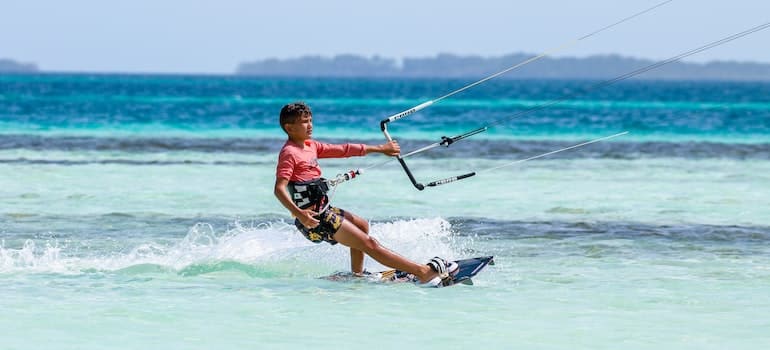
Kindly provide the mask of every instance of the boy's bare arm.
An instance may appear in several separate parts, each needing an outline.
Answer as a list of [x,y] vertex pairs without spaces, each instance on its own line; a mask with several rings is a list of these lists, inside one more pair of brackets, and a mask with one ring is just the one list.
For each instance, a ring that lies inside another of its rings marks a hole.
[[276,178],[274,190],[274,194],[281,204],[290,211],[293,216],[299,219],[304,226],[310,228],[316,227],[319,223],[319,221],[313,217],[318,214],[309,209],[303,210],[296,206],[293,201],[292,201],[287,189],[289,180],[282,178]]
[[366,145],[365,149],[367,154],[372,153],[382,153],[389,156],[397,156],[400,152],[400,147],[397,142],[394,140],[381,145]]

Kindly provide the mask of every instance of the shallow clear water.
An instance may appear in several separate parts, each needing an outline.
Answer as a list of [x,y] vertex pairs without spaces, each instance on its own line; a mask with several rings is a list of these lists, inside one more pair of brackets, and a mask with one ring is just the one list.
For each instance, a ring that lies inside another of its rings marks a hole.
[[[770,346],[770,247],[770,84],[749,83],[627,82],[513,120],[476,137],[407,160],[421,182],[479,170],[477,177],[417,192],[396,163],[379,156],[321,161],[327,177],[354,168],[367,169],[361,177],[340,186],[333,197],[335,204],[372,220],[372,235],[399,253],[422,262],[435,255],[457,258],[494,254],[497,263],[477,276],[475,285],[432,290],[403,285],[328,282],[317,278],[348,267],[347,251],[339,246],[313,245],[295,231],[288,214],[272,196],[276,154],[283,141],[275,118],[281,105],[298,98],[310,101],[315,113],[315,138],[382,143],[378,120],[463,85],[461,81],[235,79],[220,77],[43,75],[0,76],[0,324],[6,349],[197,348],[244,348],[451,347],[510,348],[755,349]],[[576,81],[502,81],[497,81],[392,124],[392,131],[407,151],[509,116],[589,83]],[[494,171],[483,170],[627,129],[628,136]],[[368,270],[384,268],[368,258]]]

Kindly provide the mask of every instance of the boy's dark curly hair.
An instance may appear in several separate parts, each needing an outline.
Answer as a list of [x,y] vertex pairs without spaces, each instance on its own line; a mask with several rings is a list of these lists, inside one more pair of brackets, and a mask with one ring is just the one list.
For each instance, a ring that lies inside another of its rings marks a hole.
[[305,115],[309,115],[312,116],[312,112],[309,106],[302,102],[296,102],[285,105],[281,110],[280,115],[280,122],[281,128],[286,131],[283,125],[293,123],[298,119]]

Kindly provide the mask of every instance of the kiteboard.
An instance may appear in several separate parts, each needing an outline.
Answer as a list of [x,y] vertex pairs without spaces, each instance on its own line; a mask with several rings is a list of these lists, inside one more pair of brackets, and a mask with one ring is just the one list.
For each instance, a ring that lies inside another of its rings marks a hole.
[[[393,269],[376,272],[371,272],[365,271],[361,274],[354,274],[350,272],[338,272],[321,278],[332,281],[347,282],[392,283],[402,283],[409,282],[413,283],[417,281],[415,276],[406,272]],[[485,256],[453,261],[459,266],[456,270],[450,273],[450,279],[441,284],[436,287],[444,287],[458,284],[473,285],[472,278],[488,265],[494,265],[494,261],[493,256]]]

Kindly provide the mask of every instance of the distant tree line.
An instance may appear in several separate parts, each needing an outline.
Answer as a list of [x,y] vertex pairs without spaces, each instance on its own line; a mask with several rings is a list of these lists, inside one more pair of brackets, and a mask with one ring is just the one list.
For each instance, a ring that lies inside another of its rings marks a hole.
[[9,59],[0,58],[0,72],[11,73],[18,73],[37,72],[38,70],[37,65],[30,63],[22,63]]
[[[406,58],[399,62],[394,59],[376,56],[369,58],[362,56],[348,54],[331,57],[309,56],[287,59],[269,59],[242,63],[237,67],[236,74],[258,76],[337,77],[375,77],[454,78],[483,77],[531,58],[532,54],[518,53],[498,57],[464,56],[449,54],[440,54],[434,57],[414,58]],[[611,79],[652,64],[657,61],[613,55],[599,55],[583,58],[553,58],[547,57],[507,73],[504,77],[515,79]],[[707,63],[674,62],[635,77],[641,79],[692,80],[725,80],[770,81],[770,64],[746,62],[716,61]]]

